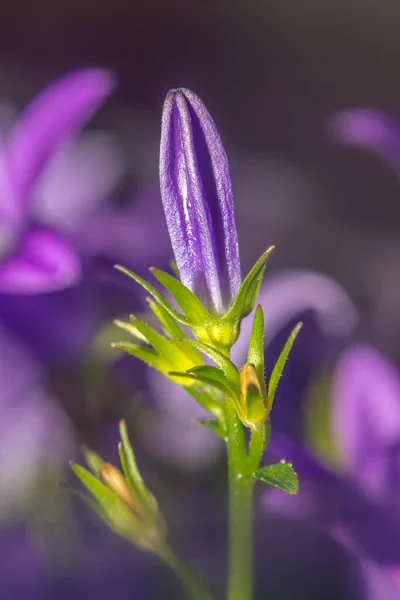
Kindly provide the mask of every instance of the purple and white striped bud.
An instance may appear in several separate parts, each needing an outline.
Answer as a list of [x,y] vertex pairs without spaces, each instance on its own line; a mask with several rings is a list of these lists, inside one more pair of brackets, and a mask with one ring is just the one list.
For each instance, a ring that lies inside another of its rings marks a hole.
[[241,282],[239,252],[234,213],[232,187],[227,156],[215,124],[203,103],[194,93],[186,89],[180,88],[168,91],[163,110],[160,155],[160,187],[167,224],[177,265],[182,283],[196,294],[210,312],[219,316],[227,312],[238,292]]

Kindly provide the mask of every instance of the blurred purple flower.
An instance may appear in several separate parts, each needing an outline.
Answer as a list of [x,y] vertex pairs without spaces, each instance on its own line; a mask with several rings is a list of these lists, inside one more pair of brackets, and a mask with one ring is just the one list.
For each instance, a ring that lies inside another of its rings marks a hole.
[[400,168],[400,123],[395,119],[383,111],[371,108],[356,108],[340,111],[331,119],[331,130],[334,138],[343,144],[351,146],[358,146],[372,151],[378,154],[399,174]]
[[163,110],[160,153],[160,185],[165,214],[176,261],[182,282],[198,296],[212,312],[220,315],[227,311],[238,291],[241,280],[239,253],[234,213],[231,181],[227,157],[215,124],[202,101],[191,91],[181,88],[170,91],[167,95]]
[[[315,316],[318,325],[324,335],[331,338],[345,336],[353,331],[358,321],[358,313],[353,303],[342,287],[329,277],[312,271],[295,270],[276,274],[266,279],[260,290],[259,301],[264,308],[264,325],[266,344],[270,351],[270,344],[279,332],[283,330],[291,321],[306,312],[310,312]],[[185,390],[168,381],[154,370],[147,373],[150,393],[156,404],[158,410],[148,420],[141,431],[152,452],[156,453],[179,468],[190,469],[206,468],[222,452],[223,444],[215,435],[195,424],[189,424],[188,420],[203,418],[208,415]],[[239,366],[246,361],[247,350],[253,315],[243,320],[239,339],[232,349],[232,359]],[[285,426],[294,417],[298,421],[301,404],[299,400],[300,390],[296,389],[286,398],[278,399],[274,411],[282,401],[282,422]],[[296,403],[297,407],[288,411],[288,402]],[[286,380],[291,377],[289,360],[287,375],[282,379]]]
[[[397,587],[398,598],[400,594],[400,543],[400,377],[395,368],[374,350],[366,346],[354,346],[342,354],[333,379],[332,410],[333,433],[340,459],[340,467],[338,472],[330,470],[308,451],[286,438],[275,436],[271,449],[274,455],[294,462],[300,478],[300,492],[298,497],[292,498],[277,491],[270,491],[264,495],[265,505],[272,509],[315,521],[326,528],[360,557],[365,575],[369,576],[376,572],[373,582]],[[377,594],[370,597],[382,598],[387,596]]]
[[[60,289],[77,282],[80,276],[80,261],[70,241],[56,229],[41,220],[39,214],[35,213],[33,201],[39,179],[57,150],[79,132],[112,91],[114,83],[111,73],[98,69],[76,71],[55,82],[33,100],[23,112],[1,146],[0,163],[0,293],[15,293],[34,294]],[[73,185],[69,180],[64,182],[64,190]],[[57,190],[52,190],[56,197],[52,202],[57,203]]]
[[47,467],[51,467],[69,459],[74,447],[72,429],[66,416],[45,388],[42,381],[43,373],[39,364],[23,345],[9,335],[4,329],[0,329],[0,377],[1,383],[0,406],[0,461],[1,469],[0,492],[0,517],[8,519],[22,508],[29,499],[35,486]]

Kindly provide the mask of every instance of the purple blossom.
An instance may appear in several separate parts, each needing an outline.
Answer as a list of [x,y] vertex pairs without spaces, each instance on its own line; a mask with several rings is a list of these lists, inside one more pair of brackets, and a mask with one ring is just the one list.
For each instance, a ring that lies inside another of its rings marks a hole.
[[333,135],[340,143],[351,146],[356,146],[370,150],[381,156],[396,172],[400,172],[400,124],[397,120],[381,110],[370,108],[356,108],[340,111],[331,119],[331,129]]
[[191,91],[181,88],[168,92],[163,108],[160,156],[160,187],[169,232],[176,261],[182,282],[198,296],[212,312],[220,315],[226,312],[236,295],[241,282],[239,252],[234,214],[232,187],[227,157],[221,140],[213,120],[201,100]]
[[1,236],[0,253],[0,293],[37,294],[67,287],[79,281],[81,267],[78,256],[70,241],[56,229],[43,222],[36,213],[32,204],[40,177],[58,149],[80,131],[112,91],[114,83],[113,78],[107,71],[96,69],[75,72],[55,82],[33,100],[23,112],[1,145],[0,162],[0,230]]
[[374,350],[367,346],[353,346],[342,355],[334,374],[332,398],[332,422],[333,434],[339,458],[339,465],[333,471],[311,453],[285,438],[275,436],[272,446],[273,453],[294,462],[300,478],[300,494],[295,500],[277,491],[265,493],[264,503],[270,508],[314,521],[325,527],[338,539],[355,552],[362,562],[364,573],[368,578],[373,576],[375,583],[380,580],[390,587],[397,586],[400,595],[400,543],[400,377],[395,368]]

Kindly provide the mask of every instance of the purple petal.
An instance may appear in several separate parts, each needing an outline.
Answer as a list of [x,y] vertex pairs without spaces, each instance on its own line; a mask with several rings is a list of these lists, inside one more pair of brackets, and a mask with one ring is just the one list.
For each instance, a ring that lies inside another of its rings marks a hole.
[[80,264],[79,259],[70,245],[60,236],[53,231],[40,228],[33,228],[27,234],[14,255],[0,265],[0,293],[33,294],[48,292],[64,288],[76,283],[80,276]]
[[206,302],[211,310],[219,314],[226,311],[238,291],[241,282],[239,254],[234,212],[230,173],[226,154],[214,122],[201,100],[191,91],[183,89],[169,91],[166,98],[163,111],[160,156],[160,180],[161,192],[168,228],[176,261],[182,282]]
[[[355,307],[348,295],[341,286],[328,276],[315,272],[303,270],[282,271],[266,280],[261,288],[258,301],[264,308],[264,331],[267,344],[291,321],[299,315],[308,310],[313,310],[323,333],[330,336],[345,335],[353,330],[358,320],[358,315]],[[244,362],[247,351],[248,340],[252,324],[252,314],[242,322],[240,338],[232,350],[233,360],[237,363]]]
[[32,101],[21,115],[10,135],[8,151],[9,168],[18,200],[25,199],[32,186],[50,157],[57,147],[79,131],[98,109],[110,94],[114,86],[114,78],[108,71],[97,69],[87,69],[74,72],[58,80],[47,88]]
[[115,190],[122,179],[123,171],[123,160],[120,150],[113,137],[104,132],[92,132],[83,135],[78,139],[62,146],[52,158],[38,183],[35,190],[33,206],[33,212],[37,220],[43,224],[53,227],[63,232],[67,232],[71,235],[76,233],[78,228],[82,226],[103,201]]
[[333,388],[333,424],[338,448],[348,469],[362,482],[370,493],[377,494],[381,493],[387,482],[389,464],[391,452],[400,442],[400,377],[393,365],[371,347],[361,345],[350,348],[342,355],[335,372]]
[[400,171],[400,125],[398,121],[390,117],[383,111],[376,110],[371,108],[358,108],[346,110],[337,113],[332,120],[331,125],[334,137],[342,144],[359,146],[377,153],[390,164],[393,169],[398,172]]

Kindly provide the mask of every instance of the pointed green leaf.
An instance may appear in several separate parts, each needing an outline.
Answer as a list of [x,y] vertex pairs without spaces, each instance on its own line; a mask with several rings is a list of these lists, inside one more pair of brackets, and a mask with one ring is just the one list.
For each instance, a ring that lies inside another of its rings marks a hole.
[[178,344],[171,340],[167,339],[144,322],[134,319],[133,323],[138,330],[148,341],[153,347],[159,355],[165,359],[166,363],[178,366],[176,367],[184,370],[188,369],[193,364],[188,359],[183,349],[181,344]]
[[122,329],[127,332],[138,340],[147,344],[148,344],[148,340],[143,336],[135,326],[133,323],[130,323],[122,321],[117,319],[113,321],[114,324],[121,329]]
[[122,502],[118,496],[97,478],[84,468],[75,463],[71,463],[72,470],[86,488],[96,500],[105,514],[109,522],[110,526],[123,536],[130,538],[138,529],[138,524],[137,520],[130,509]]
[[253,474],[254,478],[262,482],[282,490],[290,494],[298,494],[299,484],[298,477],[291,464],[283,461],[279,463],[263,467],[254,473]]
[[193,423],[197,424],[210,430],[223,439],[225,439],[225,433],[224,429],[222,425],[219,421],[212,419],[196,419],[198,420],[193,420]]
[[169,274],[157,268],[151,268],[150,270],[156,279],[159,281],[175,300],[186,316],[191,322],[202,322],[207,321],[210,317],[208,312],[200,301],[193,292],[178,280]]
[[263,393],[266,397],[265,375],[264,368],[264,318],[262,306],[260,304],[256,310],[253,322],[252,330],[249,343],[247,362],[254,365]]
[[202,342],[188,338],[181,338],[180,341],[186,343],[191,344],[201,352],[213,360],[222,371],[230,383],[236,388],[239,384],[239,373],[235,365],[229,358],[214,347]]
[[257,300],[259,290],[263,277],[267,261],[275,247],[271,245],[258,260],[245,278],[241,286],[234,302],[232,306],[224,318],[224,320],[231,321],[240,321],[252,311]]
[[165,308],[150,298],[146,299],[150,309],[157,319],[161,325],[165,334],[172,339],[183,337],[185,334],[183,330],[177,322]]
[[99,478],[99,474],[100,468],[104,461],[99,455],[87,447],[83,447],[83,451],[87,463],[92,472]]
[[163,373],[165,373],[168,369],[168,365],[165,360],[149,348],[145,348],[139,345],[126,342],[118,342],[112,344],[112,347],[128,353],[133,356],[144,362],[148,365]]
[[154,509],[157,504],[154,497],[148,489],[145,484],[138,468],[133,450],[129,438],[125,420],[121,420],[119,425],[120,435],[122,446],[126,460],[126,468],[130,475],[130,479],[134,486],[135,491]]
[[192,381],[211,386],[224,393],[234,396],[236,395],[234,390],[223,373],[222,370],[211,366],[207,366],[203,367],[197,367],[184,372],[170,372],[169,375],[174,377],[185,378]]
[[302,327],[303,323],[299,322],[294,328],[291,333],[275,365],[270,378],[268,386],[268,414],[272,407],[276,390],[281,376],[286,362],[295,340]]
[[180,313],[173,306],[155,287],[145,280],[133,272],[126,268],[120,265],[115,265],[116,269],[127,275],[140,285],[161,305],[165,308],[165,310],[179,322],[188,325],[188,320]]

